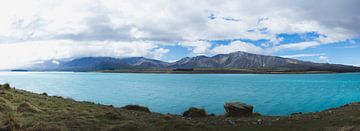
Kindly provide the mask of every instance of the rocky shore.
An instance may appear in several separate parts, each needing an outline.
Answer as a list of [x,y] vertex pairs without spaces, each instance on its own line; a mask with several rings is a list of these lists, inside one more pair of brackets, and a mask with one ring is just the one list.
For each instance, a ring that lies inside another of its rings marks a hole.
[[345,131],[360,130],[360,103],[353,103],[319,112],[311,113],[295,113],[289,116],[263,116],[258,113],[253,113],[253,106],[238,102],[230,102],[224,104],[225,115],[219,115],[209,114],[203,109],[191,107],[181,115],[153,113],[149,108],[137,105],[129,105],[118,108],[111,105],[103,105],[90,102],[79,102],[68,98],[64,98],[57,96],[48,96],[46,93],[38,94],[12,88],[7,83],[0,86],[0,131],[25,130],[61,131],[74,130],[84,130],[135,131],[173,131],[194,130],[198,131],[205,130],[223,131],[230,130],[238,131],[239,130],[262,130],[266,131],[271,130],[282,130],[286,131],[291,130],[341,130]]

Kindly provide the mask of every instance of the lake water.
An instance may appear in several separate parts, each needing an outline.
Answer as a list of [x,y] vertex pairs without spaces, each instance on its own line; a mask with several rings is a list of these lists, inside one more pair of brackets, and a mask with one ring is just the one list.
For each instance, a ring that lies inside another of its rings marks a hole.
[[47,92],[50,95],[58,95],[75,99],[75,100],[92,101],[98,103],[119,106],[123,106],[129,104],[139,104],[149,107],[151,111],[163,113],[173,113],[180,114],[191,106],[205,108],[209,113],[224,114],[223,103],[231,101],[240,101],[254,106],[255,111],[265,115],[286,115],[296,112],[311,112],[318,111],[352,102],[360,101],[360,73],[336,74],[138,74],[94,73],[43,72],[39,73],[33,72],[0,72],[0,83],[9,83],[17,88],[39,93]]

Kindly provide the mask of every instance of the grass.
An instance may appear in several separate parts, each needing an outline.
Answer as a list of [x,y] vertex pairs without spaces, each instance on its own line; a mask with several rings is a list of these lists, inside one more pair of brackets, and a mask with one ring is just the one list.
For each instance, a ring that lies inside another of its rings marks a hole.
[[177,115],[152,113],[143,108],[134,108],[137,110],[130,110],[123,108],[119,108],[107,105],[95,104],[91,102],[80,102],[67,98],[37,94],[12,88],[6,88],[3,84],[0,88],[0,130],[42,130],[55,131],[79,130],[99,131],[97,130],[132,131],[141,130],[148,131],[174,131],[193,130],[198,131],[207,130],[232,130],[236,131],[241,130],[257,130],[261,131],[282,130],[286,131],[291,130],[360,130],[360,104],[356,103],[341,107],[327,110],[320,112],[281,117],[271,116],[237,117],[213,116],[194,118],[184,117]]

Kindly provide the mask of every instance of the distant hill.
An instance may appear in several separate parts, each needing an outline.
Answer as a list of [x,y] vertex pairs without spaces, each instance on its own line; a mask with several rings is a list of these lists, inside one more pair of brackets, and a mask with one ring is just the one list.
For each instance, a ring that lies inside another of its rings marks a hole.
[[125,68],[129,69],[130,68],[163,68],[167,67],[169,63],[142,57],[121,58],[103,57],[82,57],[84,58],[80,58],[71,60],[49,60],[44,62],[40,64],[36,64],[31,67],[30,66],[30,70],[51,71],[87,71],[108,70],[112,70]]
[[184,58],[172,63],[165,62],[157,60],[140,57],[121,58],[103,57],[89,57],[79,58],[71,60],[52,60],[46,61],[40,64],[36,64],[29,68],[29,70],[54,71],[91,71],[108,70],[131,69],[166,69],[181,68],[185,69],[192,68],[216,68],[221,69],[221,68],[252,69],[277,69],[290,70],[313,71],[321,71],[344,72],[351,72],[360,71],[359,67],[345,65],[322,63],[317,63],[273,56],[262,55],[254,54],[238,51],[239,52],[228,53],[230,54],[220,54],[210,57],[204,56],[188,57]]
[[216,55],[212,57],[203,56],[191,57],[193,58],[187,57],[182,59],[176,62],[171,64],[171,67],[182,68],[236,68],[247,69],[251,68],[252,69],[282,69],[305,70],[341,70],[346,71],[359,70],[360,68],[358,67],[343,65],[336,64],[320,63],[316,63],[287,58],[285,58],[274,56],[270,56],[254,54],[239,51],[227,54],[222,54]]

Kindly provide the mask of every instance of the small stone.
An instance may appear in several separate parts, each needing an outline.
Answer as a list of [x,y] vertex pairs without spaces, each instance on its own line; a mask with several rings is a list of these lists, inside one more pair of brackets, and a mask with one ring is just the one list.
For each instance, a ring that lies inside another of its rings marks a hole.
[[233,125],[236,124],[234,121],[230,120],[228,120],[228,123]]
[[263,123],[263,119],[258,119],[257,122],[258,124],[262,124]]

